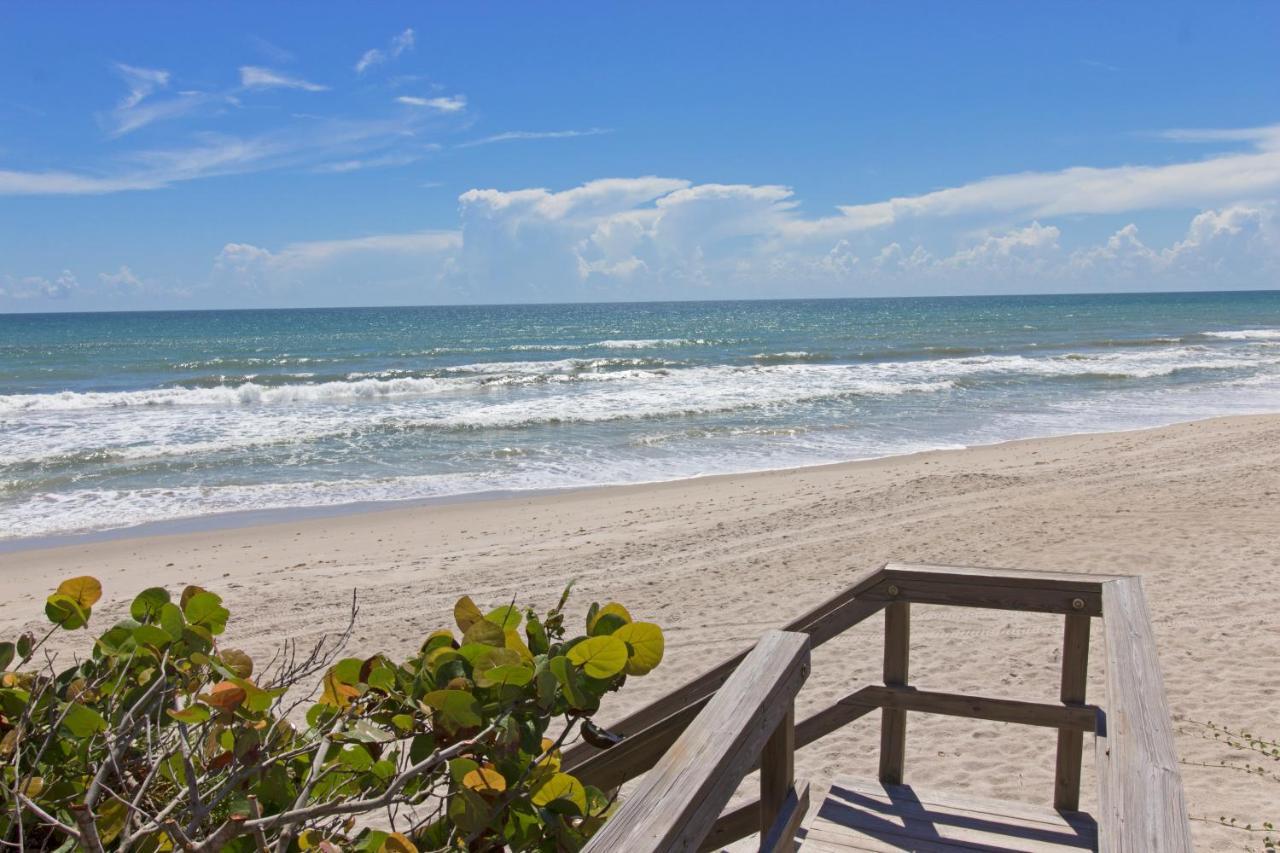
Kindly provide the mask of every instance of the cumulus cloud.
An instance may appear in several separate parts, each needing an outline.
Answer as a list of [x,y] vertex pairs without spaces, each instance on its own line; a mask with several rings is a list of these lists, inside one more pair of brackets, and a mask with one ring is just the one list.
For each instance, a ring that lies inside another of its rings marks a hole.
[[17,277],[9,275],[0,275],[0,297],[22,301],[35,299],[54,300],[66,300],[79,290],[79,284],[76,276],[70,270],[64,270],[54,277],[36,276],[27,276]]
[[258,66],[243,66],[239,68],[241,85],[246,89],[261,89],[280,88],[301,90],[311,92],[318,92],[327,91],[329,87],[308,81],[299,77],[288,75],[278,71]]
[[1252,143],[1252,151],[1223,154],[1196,161],[1159,166],[1075,167],[1053,172],[1033,172],[995,176],[956,187],[874,203],[840,206],[840,216],[795,221],[787,227],[794,236],[826,236],[882,228],[901,222],[977,215],[1037,218],[1084,214],[1108,214],[1215,204],[1280,192],[1280,125],[1259,128],[1207,131],[1175,131],[1182,139],[1246,141]]
[[397,58],[414,47],[415,41],[415,33],[412,28],[408,28],[392,38],[386,48],[368,50],[363,53],[354,66],[355,73],[362,75],[371,68]]
[[108,273],[100,273],[98,277],[102,287],[108,294],[130,296],[140,294],[144,289],[144,283],[133,271],[129,266],[121,265],[116,272]]

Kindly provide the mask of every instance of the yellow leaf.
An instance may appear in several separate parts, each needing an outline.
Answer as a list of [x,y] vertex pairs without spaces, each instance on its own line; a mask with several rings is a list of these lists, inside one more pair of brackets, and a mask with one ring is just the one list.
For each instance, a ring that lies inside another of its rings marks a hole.
[[609,602],[599,609],[595,616],[587,627],[589,632],[594,629],[597,622],[605,615],[613,615],[622,619],[624,623],[630,623],[632,618],[628,611],[622,604],[615,602]]
[[469,772],[463,777],[462,785],[481,794],[492,793],[499,793],[506,790],[506,780],[498,771],[491,766],[485,765]]
[[483,614],[469,596],[463,595],[454,606],[454,616],[460,630],[465,633],[472,625],[484,619]]
[[541,751],[548,754],[539,764],[539,766],[549,768],[554,771],[559,771],[561,764],[561,755],[560,750],[551,748],[554,746],[554,741],[549,738],[543,738],[541,742]]
[[510,628],[505,631],[505,647],[517,653],[524,662],[533,662],[533,654],[516,629]]
[[380,853],[417,853],[418,849],[409,838],[398,832],[393,832],[384,840],[380,848]]
[[573,646],[567,654],[569,661],[575,665],[581,667],[587,676],[598,679],[605,679],[615,675],[624,669],[628,660],[628,648],[615,634],[587,638]]
[[96,578],[89,576],[80,576],[63,581],[58,587],[56,592],[71,597],[83,608],[89,608],[101,598],[102,592],[101,584]]
[[584,814],[586,810],[586,792],[581,782],[571,775],[564,773],[555,773],[539,786],[533,793],[532,801],[534,805],[545,806],[554,801],[561,800],[573,803],[578,809],[580,814]]
[[319,703],[339,708],[346,708],[352,700],[360,695],[358,688],[345,684],[339,681],[332,667],[325,675],[322,681],[323,690]]
[[639,622],[624,625],[610,636],[626,643],[628,650],[628,658],[625,669],[627,675],[645,675],[660,663],[664,654],[664,638],[660,627],[653,623]]

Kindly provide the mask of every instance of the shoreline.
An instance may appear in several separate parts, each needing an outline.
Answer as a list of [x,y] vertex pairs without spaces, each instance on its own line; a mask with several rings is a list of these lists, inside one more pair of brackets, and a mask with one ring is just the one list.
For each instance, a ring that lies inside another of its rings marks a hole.
[[[1280,738],[1280,629],[1269,616],[1280,608],[1280,414],[1215,418],[1150,429],[1032,439],[821,466],[381,510],[232,528],[118,538],[0,554],[0,584],[10,605],[0,616],[0,637],[42,627],[44,599],[62,579],[88,573],[102,580],[105,596],[93,610],[92,636],[126,615],[129,601],[142,589],[197,584],[221,595],[232,616],[220,641],[265,661],[286,639],[307,646],[346,624],[355,590],[360,614],[345,655],[405,657],[433,630],[452,624],[452,604],[465,593],[483,607],[513,602],[544,608],[575,580],[567,616],[576,622],[592,602],[621,601],[637,619],[657,622],[667,637],[666,659],[652,675],[629,682],[600,712],[604,726],[676,687],[889,561],[1135,575],[1141,577],[1155,634],[1197,849],[1238,848],[1238,831],[1215,825],[1220,815],[1257,825],[1270,816],[1274,785],[1221,766],[1240,755],[1205,735],[1205,721]],[[922,689],[1044,702],[1059,696],[1062,622],[1041,614],[921,606],[912,616],[912,681]],[[1054,733],[1014,725],[912,714],[906,770],[912,784],[968,788],[977,796],[1044,804],[1052,800]],[[883,636],[877,621],[815,649],[812,673],[796,704],[800,719],[882,678]],[[871,720],[846,727],[797,753],[797,773],[814,781],[816,796],[838,777],[875,778],[879,727]],[[1094,630],[1088,691],[1090,702],[1104,697],[1103,631]],[[84,653],[90,632],[55,635],[52,651]],[[1086,750],[1082,807],[1095,809],[1092,750]]]
[[0,556],[38,550],[89,545],[99,542],[235,530],[318,520],[466,504],[485,504],[550,496],[649,488],[663,485],[711,481],[721,478],[740,478],[862,465],[890,460],[909,459],[927,454],[963,452],[1023,443],[1097,435],[1118,435],[1228,419],[1280,416],[1280,411],[1249,414],[1215,415],[1148,426],[1024,437],[974,445],[956,445],[877,456],[807,465],[700,474],[675,478],[622,483],[607,483],[527,489],[501,489],[404,499],[237,510],[140,522],[110,528],[0,539]]

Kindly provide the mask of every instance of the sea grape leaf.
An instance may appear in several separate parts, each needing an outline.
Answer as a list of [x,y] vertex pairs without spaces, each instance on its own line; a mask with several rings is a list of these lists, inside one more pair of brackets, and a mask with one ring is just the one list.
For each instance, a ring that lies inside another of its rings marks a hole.
[[626,675],[645,675],[660,663],[664,654],[664,637],[660,627],[655,624],[646,622],[633,622],[623,626],[613,633],[611,637],[623,641],[628,648],[628,657],[625,667]]
[[558,772],[548,777],[533,793],[532,802],[539,807],[552,807],[552,804],[567,804],[573,807],[572,813],[580,815],[585,814],[587,806],[587,797],[585,789],[579,780],[567,773]]
[[501,647],[505,644],[506,636],[502,626],[483,618],[473,624],[464,632],[463,645],[475,643]]
[[460,630],[465,633],[473,624],[484,619],[484,615],[469,596],[464,595],[457,602],[454,607],[455,620]]
[[480,725],[482,721],[479,705],[472,693],[460,690],[444,689],[427,693],[421,700],[423,704],[439,712],[447,727],[454,731]]
[[52,623],[66,630],[74,630],[85,626],[89,617],[89,611],[79,605],[76,599],[71,596],[61,593],[54,593],[48,597],[45,607],[46,616]]
[[87,738],[95,734],[106,730],[108,722],[95,710],[78,702],[70,702],[63,708],[62,726],[75,738]]
[[494,767],[487,765],[482,765],[467,773],[463,778],[461,784],[465,787],[483,794],[494,794],[503,792],[508,788],[505,778]]
[[589,619],[587,627],[589,635],[597,635],[596,626],[604,616],[613,616],[615,624],[625,624],[632,621],[632,617],[624,606],[616,602],[609,602],[594,612]]
[[162,607],[170,602],[170,594],[162,587],[153,587],[144,590],[137,595],[130,606],[130,616],[140,622],[152,621],[158,617]]
[[101,598],[102,590],[100,582],[92,576],[80,576],[63,581],[58,587],[56,592],[71,597],[81,607],[87,610]]
[[628,650],[625,643],[612,634],[588,638],[573,646],[567,654],[569,661],[578,666],[591,678],[606,679],[622,671],[627,664]]
[[190,596],[183,605],[183,612],[188,622],[196,626],[206,628],[210,633],[215,635],[223,632],[230,612],[221,605],[221,598],[215,594],[205,591],[199,591]]

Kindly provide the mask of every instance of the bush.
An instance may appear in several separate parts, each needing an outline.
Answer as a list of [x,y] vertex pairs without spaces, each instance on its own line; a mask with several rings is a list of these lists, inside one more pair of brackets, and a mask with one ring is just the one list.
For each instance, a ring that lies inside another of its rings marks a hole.
[[560,769],[560,747],[579,734],[594,742],[608,736],[589,722],[604,696],[657,666],[663,655],[663,632],[651,623],[635,622],[622,604],[591,605],[583,633],[567,636],[563,612],[570,590],[543,616],[511,604],[485,612],[465,596],[453,608],[458,629],[430,633],[414,656],[398,665],[385,655],[339,658],[357,616],[355,597],[347,630],[305,651],[287,643],[265,667],[219,642],[230,616],[218,595],[192,585],[175,600],[163,588],[146,589],[132,601],[129,618],[109,628],[74,666],[58,671],[50,654],[42,670],[25,669],[55,631],[85,628],[102,591],[97,579],[82,576],[62,583],[44,608],[53,626],[40,640],[27,633],[15,643],[0,643],[0,761],[4,802],[0,838],[19,849],[225,850],[576,850],[597,830],[614,806],[611,797]]

